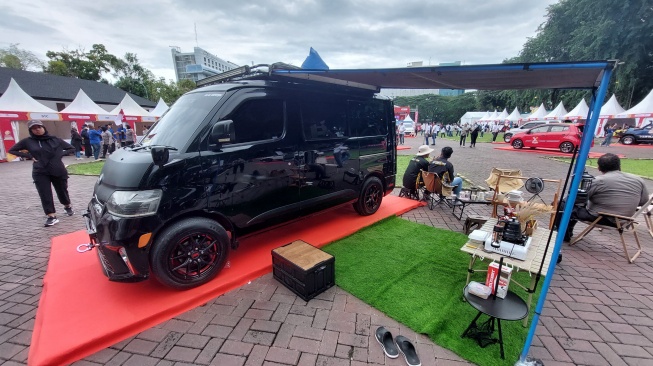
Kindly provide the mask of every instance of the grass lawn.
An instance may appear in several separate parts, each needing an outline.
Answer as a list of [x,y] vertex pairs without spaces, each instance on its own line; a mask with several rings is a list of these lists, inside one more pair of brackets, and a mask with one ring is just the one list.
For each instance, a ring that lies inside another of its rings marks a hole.
[[[437,344],[451,350],[466,359],[480,366],[513,365],[521,352],[529,328],[524,328],[521,321],[507,321],[502,323],[506,360],[501,360],[499,346],[495,344],[483,349],[473,340],[468,338],[462,339],[461,335],[477,313],[462,297],[470,256],[459,249],[467,242],[467,235],[411,222],[397,217],[391,217],[322,248],[335,257],[336,284],[353,295],[418,333],[426,334]],[[512,272],[513,279],[521,283],[530,283],[528,272]],[[524,300],[529,295],[520,287],[511,285],[510,289]],[[478,273],[472,276],[472,280],[485,283],[485,273]],[[479,262],[475,268],[487,268],[488,262]],[[533,304],[537,303],[540,287],[534,295]],[[482,317],[481,322],[488,318]]]
[[73,164],[67,166],[68,173],[74,175],[94,175],[99,176],[100,173],[104,164],[104,161],[92,161],[92,162]]
[[[621,160],[621,170],[629,173],[634,174],[651,179],[653,179],[653,159],[629,159],[625,158]],[[597,167],[597,159],[590,159],[588,158],[586,162],[586,166]],[[565,161],[563,162],[569,163],[571,159],[569,158],[558,158],[555,160]]]

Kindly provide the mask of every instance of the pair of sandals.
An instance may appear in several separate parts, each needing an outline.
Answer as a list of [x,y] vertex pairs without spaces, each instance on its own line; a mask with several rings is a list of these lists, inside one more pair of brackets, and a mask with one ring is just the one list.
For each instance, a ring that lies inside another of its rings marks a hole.
[[375,336],[376,340],[381,346],[386,356],[393,359],[398,357],[400,352],[403,354],[406,362],[409,366],[422,366],[416,352],[414,345],[406,337],[399,335],[393,339],[392,333],[382,326],[376,329]]

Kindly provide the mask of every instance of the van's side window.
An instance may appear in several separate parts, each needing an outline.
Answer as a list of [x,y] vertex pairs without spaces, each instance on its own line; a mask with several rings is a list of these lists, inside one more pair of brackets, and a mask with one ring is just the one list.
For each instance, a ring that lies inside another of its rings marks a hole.
[[265,140],[280,138],[283,134],[284,118],[284,103],[282,100],[268,99],[254,99],[245,102],[236,109],[230,117],[234,122],[236,143],[240,143]]
[[315,100],[302,100],[301,111],[301,115],[304,134],[307,140],[335,138],[340,137],[349,137],[346,121],[347,122],[344,103],[340,103],[334,99],[327,99]]
[[348,107],[347,114],[352,137],[372,136],[385,135],[387,132],[387,123],[384,112],[384,106],[382,100],[372,100],[368,101],[348,101]]

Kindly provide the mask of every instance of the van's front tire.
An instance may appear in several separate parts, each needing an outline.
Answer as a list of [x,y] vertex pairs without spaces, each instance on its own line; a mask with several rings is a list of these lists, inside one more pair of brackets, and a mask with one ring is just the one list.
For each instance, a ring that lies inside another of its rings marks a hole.
[[364,182],[363,187],[360,193],[358,201],[353,204],[354,208],[360,215],[365,216],[372,215],[379,209],[384,195],[382,183],[380,179],[376,177],[370,177]]
[[190,218],[178,222],[165,229],[157,238],[153,246],[151,254],[151,263],[152,271],[159,282],[169,287],[180,290],[189,289],[203,284],[214,278],[224,266],[228,253],[229,238],[225,229],[215,221],[204,218]]

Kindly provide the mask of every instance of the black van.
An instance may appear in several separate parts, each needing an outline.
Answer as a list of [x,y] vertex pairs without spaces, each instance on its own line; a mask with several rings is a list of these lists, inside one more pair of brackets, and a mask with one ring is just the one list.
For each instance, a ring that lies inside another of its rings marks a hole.
[[159,281],[172,288],[185,289],[203,284],[215,277],[225,264],[229,248],[237,249],[239,236],[341,204],[351,203],[360,215],[370,215],[377,211],[384,196],[390,193],[395,186],[396,164],[395,125],[392,101],[375,97],[375,90],[265,75],[243,77],[192,91],[181,97],[136,146],[121,148],[109,156],[97,182],[85,216],[92,247],[97,247],[100,261],[106,275],[113,281],[140,281],[148,278],[151,270]]

